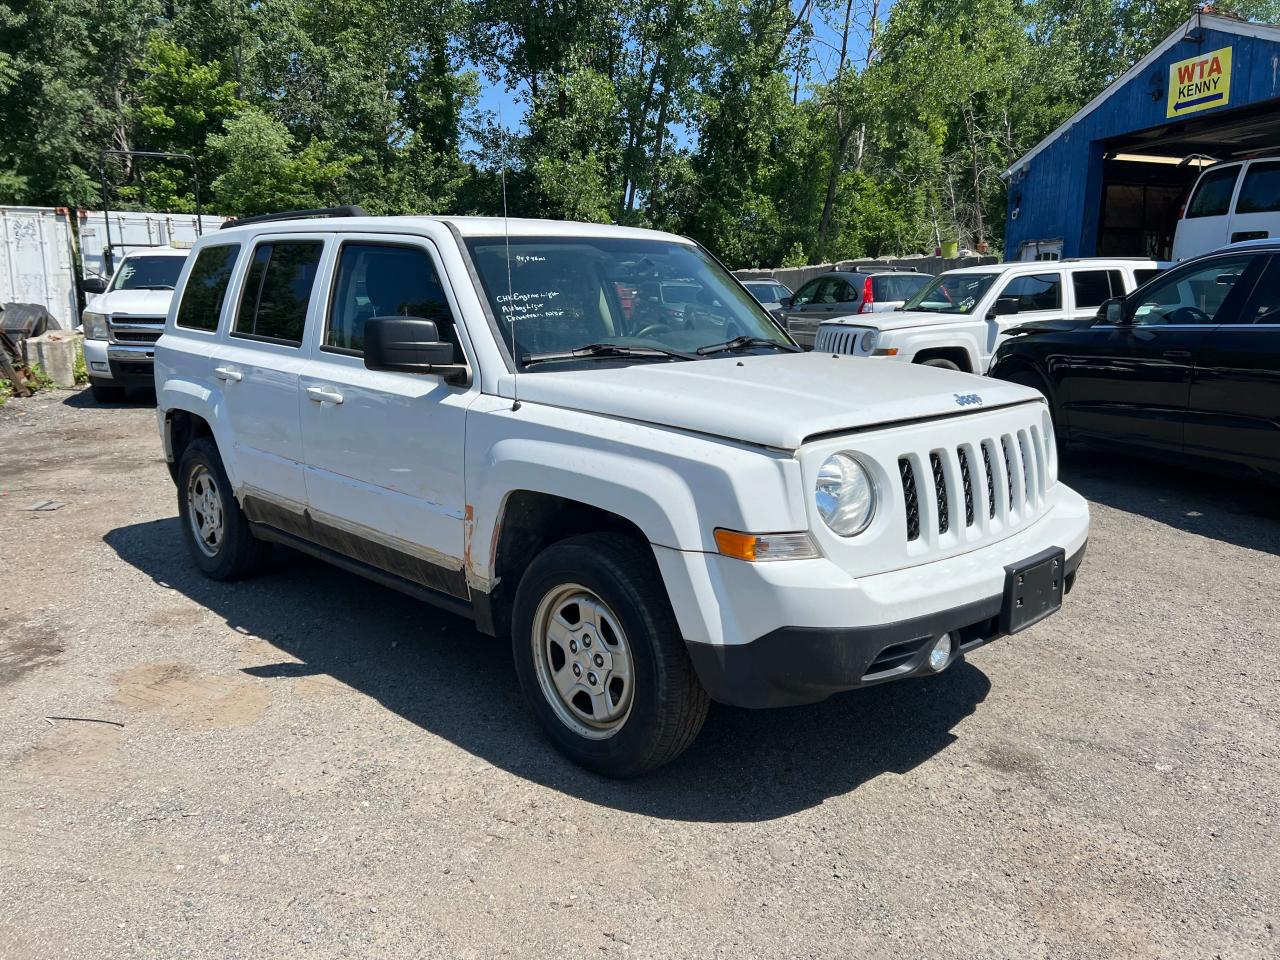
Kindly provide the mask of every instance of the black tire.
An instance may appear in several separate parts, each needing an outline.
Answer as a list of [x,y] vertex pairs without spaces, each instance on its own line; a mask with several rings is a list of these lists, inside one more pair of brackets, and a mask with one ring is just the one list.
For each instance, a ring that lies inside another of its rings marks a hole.
[[943,358],[933,358],[919,362],[920,365],[960,371],[961,367],[953,361]]
[[[192,441],[184,451],[178,469],[178,511],[184,539],[195,563],[207,577],[217,580],[233,580],[251,575],[260,569],[266,557],[268,545],[254,537],[248,521],[235,498],[232,488],[214,442],[210,438],[202,437]],[[202,545],[197,539],[196,527],[200,525],[201,511],[192,505],[201,493],[212,497],[221,508],[220,531],[214,542]],[[193,496],[193,482],[206,485],[210,479],[213,486],[201,485]]]
[[1019,366],[1000,378],[1006,381],[1031,388],[1035,390],[1045,397],[1053,430],[1056,446],[1060,455],[1065,455],[1067,451],[1067,442],[1063,436],[1045,380],[1037,371],[1029,367]]
[[[512,640],[516,669],[522,692],[545,733],[559,750],[579,765],[605,776],[620,778],[639,776],[673,760],[690,746],[705,721],[710,699],[698,681],[649,545],[621,535],[598,533],[575,537],[552,545],[534,559],[521,580],[514,602]],[[619,623],[630,651],[632,681],[629,710],[613,731],[596,740],[575,730],[560,714],[566,707],[553,701],[555,690],[544,691],[533,638],[540,608],[573,585],[594,594]]]
[[126,397],[125,387],[97,382],[90,380],[90,389],[93,399],[99,403],[117,403],[123,401]]

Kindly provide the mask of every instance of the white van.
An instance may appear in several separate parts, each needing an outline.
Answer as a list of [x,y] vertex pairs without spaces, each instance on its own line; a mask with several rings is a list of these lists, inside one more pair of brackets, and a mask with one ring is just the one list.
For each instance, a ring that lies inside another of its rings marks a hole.
[[1190,195],[1176,228],[1172,259],[1179,261],[1211,251],[1230,243],[1280,236],[1280,156],[1214,164],[1202,172]]

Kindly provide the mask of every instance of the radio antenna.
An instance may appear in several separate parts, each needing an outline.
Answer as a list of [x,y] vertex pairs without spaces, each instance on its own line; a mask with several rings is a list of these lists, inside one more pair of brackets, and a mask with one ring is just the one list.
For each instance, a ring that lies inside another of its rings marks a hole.
[[509,319],[511,347],[511,352],[513,363],[513,398],[512,411],[518,411],[520,407],[518,387],[520,359],[517,354],[515,327],[517,312],[514,307],[507,194],[506,183],[506,176],[509,142],[500,107],[499,116],[503,141],[501,176],[501,186],[503,210],[505,252],[507,277],[508,295],[506,306]]

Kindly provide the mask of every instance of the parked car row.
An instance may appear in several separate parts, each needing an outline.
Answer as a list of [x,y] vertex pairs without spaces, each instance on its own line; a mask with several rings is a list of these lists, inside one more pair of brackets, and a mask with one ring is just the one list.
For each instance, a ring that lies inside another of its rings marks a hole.
[[1048,398],[1058,439],[1105,443],[1265,479],[1280,480],[1280,239],[1238,242],[1162,271],[1155,261],[1092,259],[1007,264],[950,271],[937,278],[898,313],[825,322],[818,330],[817,351],[889,359],[980,373],[1034,387]]
[[1083,558],[1089,523],[1086,501],[1059,482],[1050,406],[1027,385],[800,350],[755,299],[700,246],[679,236],[618,226],[481,218],[369,217],[347,213],[323,219],[287,214],[243,220],[199,241],[185,265],[154,356],[158,416],[189,555],[210,578],[235,579],[258,570],[268,544],[284,544],[475,620],[478,630],[510,638],[518,679],[534,716],[558,749],[591,770],[615,776],[642,774],[682,753],[699,731],[710,699],[749,708],[808,703],[847,689],[939,673],[992,639],[1019,632],[1058,611]]

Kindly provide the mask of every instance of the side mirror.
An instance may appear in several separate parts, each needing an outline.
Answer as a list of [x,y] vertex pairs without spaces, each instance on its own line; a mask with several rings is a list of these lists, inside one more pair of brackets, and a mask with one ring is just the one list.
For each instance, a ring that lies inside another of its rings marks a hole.
[[787,296],[789,297],[783,297],[779,302],[781,307],[785,309],[793,307],[793,297]]
[[1104,320],[1106,324],[1118,326],[1123,325],[1127,322],[1122,298],[1112,298],[1105,301],[1099,311],[1099,318]]
[[79,288],[82,293],[90,295],[97,295],[105,293],[107,288],[107,282],[101,278],[95,277],[89,277],[80,281]]
[[1019,312],[1017,299],[1012,298],[1002,298],[996,300],[987,316],[991,317],[995,317],[1015,315]]
[[436,322],[419,318],[394,316],[370,318],[364,324],[364,365],[370,370],[412,373],[443,373],[445,382],[452,384],[467,383],[469,371],[465,364],[455,364],[455,344],[441,340]]

